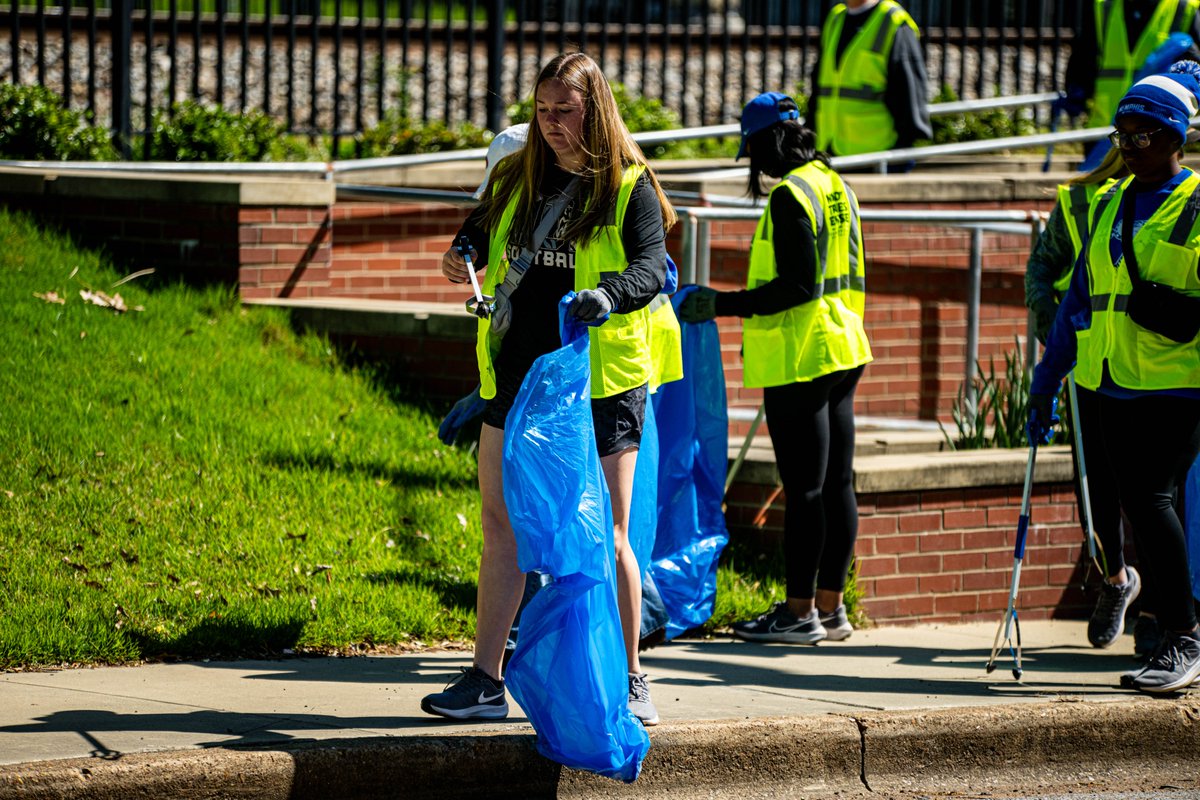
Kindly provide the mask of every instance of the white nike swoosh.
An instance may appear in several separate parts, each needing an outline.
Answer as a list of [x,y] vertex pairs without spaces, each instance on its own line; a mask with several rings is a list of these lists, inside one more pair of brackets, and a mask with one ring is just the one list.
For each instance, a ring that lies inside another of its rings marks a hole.
[[783,627],[779,627],[774,621],[769,628],[769,632],[791,632],[796,630],[801,627],[801,622],[794,625]]
[[505,695],[502,690],[499,694],[488,697],[485,692],[481,692],[478,698],[478,704],[484,704],[489,703],[501,698]]

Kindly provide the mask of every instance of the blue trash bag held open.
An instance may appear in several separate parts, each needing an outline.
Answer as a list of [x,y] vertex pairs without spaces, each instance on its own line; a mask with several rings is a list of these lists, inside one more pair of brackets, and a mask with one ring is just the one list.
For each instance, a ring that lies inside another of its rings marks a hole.
[[564,315],[572,292],[559,303],[564,346],[535,360],[506,419],[503,458],[504,495],[517,543],[519,568],[551,574],[553,581],[537,593],[523,612],[517,646],[506,672],[506,683],[537,732],[537,749],[542,755],[564,765],[632,783],[636,779],[650,744],[646,731],[628,709],[627,663],[616,597],[615,562],[611,507],[595,443],[590,396],[590,366],[587,329]]
[[[665,632],[668,640],[707,621],[712,615],[715,600],[718,560],[728,538],[722,505],[728,458],[728,426],[724,375],[716,323],[709,322],[681,325],[684,372],[682,380],[662,385],[653,397],[659,444],[658,463],[657,526],[650,571],[669,617]],[[671,299],[676,310],[692,288],[686,286]]]

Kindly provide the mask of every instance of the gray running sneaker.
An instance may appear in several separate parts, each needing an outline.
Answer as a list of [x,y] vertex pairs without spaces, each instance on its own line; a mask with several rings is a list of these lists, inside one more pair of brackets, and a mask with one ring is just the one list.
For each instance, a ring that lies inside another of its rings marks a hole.
[[1123,634],[1126,612],[1130,605],[1140,594],[1141,584],[1139,573],[1132,567],[1126,566],[1127,583],[1116,585],[1105,581],[1101,586],[1100,594],[1088,624],[1088,639],[1094,648],[1107,648]]
[[647,681],[646,673],[628,673],[628,708],[646,727],[655,726],[660,722],[658,713],[651,699]]
[[1200,641],[1188,634],[1172,633],[1167,634],[1158,650],[1144,669],[1131,679],[1132,687],[1141,691],[1153,693],[1168,693],[1178,691],[1192,685],[1200,676]]
[[469,668],[461,668],[461,674],[449,684],[444,691],[426,696],[421,700],[421,709],[427,713],[455,719],[485,719],[494,720],[506,718],[509,712],[504,682],[495,680],[479,668],[473,666]]
[[745,640],[771,642],[807,644],[815,643],[826,638],[827,634],[820,621],[816,608],[807,616],[801,619],[789,613],[785,602],[777,602],[771,610],[751,620],[734,623],[732,628],[735,635]]
[[1149,658],[1154,652],[1163,636],[1158,625],[1157,618],[1143,613],[1139,615],[1135,621],[1133,629],[1134,645],[1134,654],[1141,658]]
[[819,620],[826,633],[826,640],[833,641],[841,641],[849,638],[855,629],[849,623],[845,605],[841,604],[834,611],[827,613],[819,612]]

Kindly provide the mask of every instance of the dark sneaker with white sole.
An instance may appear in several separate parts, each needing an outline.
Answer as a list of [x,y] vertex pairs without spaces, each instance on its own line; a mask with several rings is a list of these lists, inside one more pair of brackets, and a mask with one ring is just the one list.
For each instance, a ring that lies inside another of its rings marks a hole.
[[478,668],[473,666],[469,668],[461,668],[461,675],[452,681],[444,691],[426,696],[421,700],[421,709],[427,713],[455,719],[480,719],[497,720],[506,718],[509,711],[504,682],[495,680]]
[[658,713],[651,699],[647,681],[646,673],[628,673],[628,708],[646,727],[655,726],[660,722]]
[[1131,678],[1132,687],[1138,690],[1151,693],[1167,693],[1179,691],[1190,686],[1200,678],[1200,641],[1189,634],[1181,634],[1172,632],[1167,634],[1159,648],[1145,668]]
[[751,641],[808,644],[815,643],[826,638],[827,634],[821,623],[816,608],[805,618],[799,618],[790,613],[785,602],[778,602],[767,612],[752,620],[734,623],[732,627],[734,634],[740,638]]
[[826,641],[841,641],[849,638],[852,634],[854,629],[849,622],[845,605],[841,604],[831,612],[827,613],[818,611],[819,620],[826,633]]
[[1126,566],[1126,583],[1117,585],[1106,581],[1102,584],[1097,603],[1088,623],[1088,639],[1094,648],[1108,648],[1123,634],[1126,613],[1130,605],[1140,595],[1141,583],[1139,574],[1132,566]]

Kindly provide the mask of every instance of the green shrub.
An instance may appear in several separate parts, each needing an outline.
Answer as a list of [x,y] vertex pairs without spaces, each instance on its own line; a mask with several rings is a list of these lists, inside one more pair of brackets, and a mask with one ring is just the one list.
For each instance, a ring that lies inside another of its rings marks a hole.
[[[1026,115],[1026,110],[992,109],[987,111],[961,114],[941,115],[931,118],[934,144],[941,144],[1037,134],[1037,127],[1033,120]],[[932,103],[954,102],[958,100],[957,95],[948,85],[944,85]]]
[[429,121],[413,120],[400,113],[393,113],[387,115],[379,124],[361,134],[358,140],[363,158],[414,154],[484,147],[489,143],[491,137],[487,130],[466,121],[452,127],[440,121]]
[[[965,387],[960,387],[950,414],[957,430],[957,438],[952,438],[945,428],[939,424],[950,448],[956,450],[1027,447],[1029,442],[1024,428],[1028,417],[1029,373],[1024,367],[1019,345],[1016,351],[1005,354],[1005,375],[997,379],[994,363],[990,361],[987,375],[977,362],[978,377],[974,381],[976,412],[972,414],[965,399]],[[1064,390],[1059,397],[1059,413],[1062,420],[1057,426],[1053,444],[1068,443],[1071,436],[1069,415],[1064,413],[1066,402]]]
[[229,111],[221,107],[208,107],[194,101],[186,101],[174,106],[171,113],[155,111],[153,118],[148,159],[161,161],[236,162],[324,160],[324,155],[301,139],[288,135],[284,126],[257,109],[240,113]]
[[61,97],[44,87],[0,83],[0,157],[11,159],[44,160],[115,160],[117,155],[107,131],[90,125],[84,114],[67,108]]

